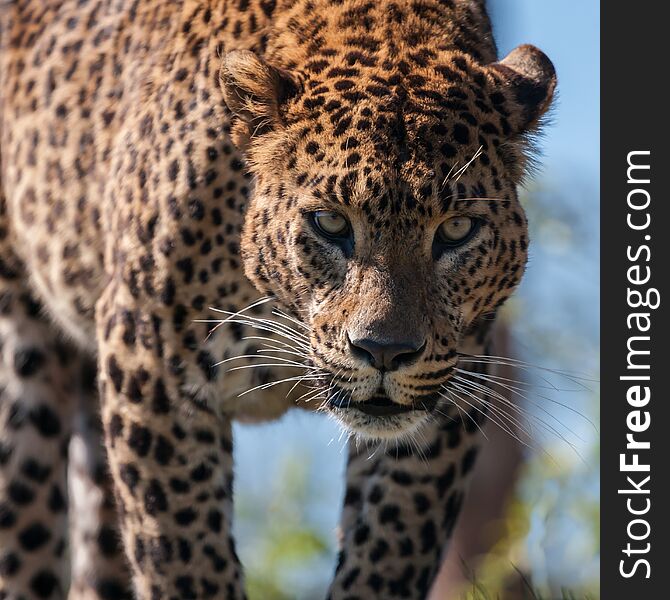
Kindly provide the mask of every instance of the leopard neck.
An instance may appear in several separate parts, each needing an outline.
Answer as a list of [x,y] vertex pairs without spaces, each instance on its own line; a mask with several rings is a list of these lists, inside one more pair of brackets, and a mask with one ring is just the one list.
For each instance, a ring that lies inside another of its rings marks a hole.
[[299,72],[314,60],[328,60],[340,53],[347,62],[372,65],[379,62],[420,64],[422,60],[441,52],[455,52],[467,55],[477,62],[485,64],[496,60],[497,52],[484,0],[183,0],[179,5],[138,5],[138,11],[146,15],[159,39],[171,46],[192,48],[203,38],[216,39],[220,52],[243,49],[255,51],[276,66]]
[[422,54],[426,58],[440,52],[456,52],[468,55],[477,62],[486,63],[495,61],[497,54],[491,31],[490,22],[482,0],[298,0],[278,5],[269,28],[265,57],[272,63],[289,70],[300,70],[315,60],[331,58],[338,54],[346,55],[346,59],[353,64],[371,64],[380,61],[421,63]]

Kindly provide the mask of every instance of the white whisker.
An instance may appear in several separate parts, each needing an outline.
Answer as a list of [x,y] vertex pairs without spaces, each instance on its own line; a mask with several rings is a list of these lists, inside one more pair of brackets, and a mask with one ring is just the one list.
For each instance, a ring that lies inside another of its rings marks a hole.
[[[488,436],[484,432],[477,422],[467,410],[465,412],[466,414],[480,431],[484,437],[484,438],[488,440]],[[479,412],[486,417],[486,413],[460,396],[457,396],[457,399],[464,402],[469,406],[473,408]],[[443,385],[443,389],[447,390],[448,392],[452,393],[452,390],[447,389]],[[441,393],[440,395],[444,397]]]
[[[475,378],[498,386],[520,397],[536,407],[558,423],[565,427],[565,425],[554,415],[550,412],[540,403],[532,399],[523,392],[526,390],[498,381],[492,381],[489,375],[469,372],[468,375]],[[568,405],[541,394],[537,394],[538,397],[552,403],[556,404],[580,417],[590,424],[597,433],[597,426],[586,416]],[[584,441],[580,437],[580,441]]]
[[307,381],[317,379],[321,377],[320,375],[301,375],[299,376],[291,377],[258,385],[237,395],[240,397],[257,390],[264,390],[285,383],[296,381],[298,385],[301,381]]

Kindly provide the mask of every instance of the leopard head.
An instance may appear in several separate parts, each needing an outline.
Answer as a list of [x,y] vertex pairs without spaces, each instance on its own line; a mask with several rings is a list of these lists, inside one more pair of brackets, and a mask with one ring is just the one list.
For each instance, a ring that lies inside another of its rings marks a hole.
[[327,390],[323,403],[347,428],[373,438],[399,437],[413,431],[439,410],[444,383],[453,375],[461,350],[485,320],[490,320],[521,279],[527,258],[528,242],[527,222],[517,194],[528,160],[528,139],[549,107],[556,82],[554,68],[545,54],[531,46],[521,46],[499,62],[483,64],[464,53],[437,51],[420,59],[353,61],[344,49],[291,70],[276,66],[249,51],[233,51],[224,57],[220,77],[224,98],[231,113],[231,134],[246,160],[254,182],[242,238],[242,251],[246,275],[262,293],[272,294],[308,327],[310,363],[325,374]]

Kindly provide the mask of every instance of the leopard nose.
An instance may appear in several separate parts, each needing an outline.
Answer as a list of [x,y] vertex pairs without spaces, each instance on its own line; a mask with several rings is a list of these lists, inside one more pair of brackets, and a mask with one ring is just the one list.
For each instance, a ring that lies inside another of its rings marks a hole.
[[412,341],[384,341],[367,338],[348,339],[351,352],[356,357],[366,361],[374,367],[380,370],[391,371],[397,370],[402,366],[406,366],[416,361],[426,349],[426,340],[419,343]]

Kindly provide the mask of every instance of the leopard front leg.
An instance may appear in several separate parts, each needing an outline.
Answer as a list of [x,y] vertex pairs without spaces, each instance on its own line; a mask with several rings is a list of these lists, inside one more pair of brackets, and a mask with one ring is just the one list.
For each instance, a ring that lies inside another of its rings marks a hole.
[[118,287],[99,303],[97,316],[98,332],[100,383],[105,441],[120,514],[122,535],[126,553],[131,566],[136,594],[141,599],[165,599],[244,598],[242,573],[231,535],[232,499],[232,448],[231,423],[191,396],[186,388],[185,375],[193,367],[179,349],[171,332],[171,321],[145,303],[140,308],[128,292]]
[[477,454],[480,433],[477,414],[460,416],[457,412],[454,418],[442,417],[424,429],[416,445],[395,444],[372,446],[351,442],[347,474],[347,484],[341,524],[342,545],[335,577],[330,590],[329,600],[399,597],[422,600],[426,598],[453,530],[465,496],[467,482]]
[[97,372],[93,360],[83,360],[83,370],[81,396],[69,449],[68,476],[70,507],[69,513],[71,576],[68,600],[131,600],[133,595],[130,589],[130,575],[118,528],[118,516],[103,438],[99,400],[97,390]]

